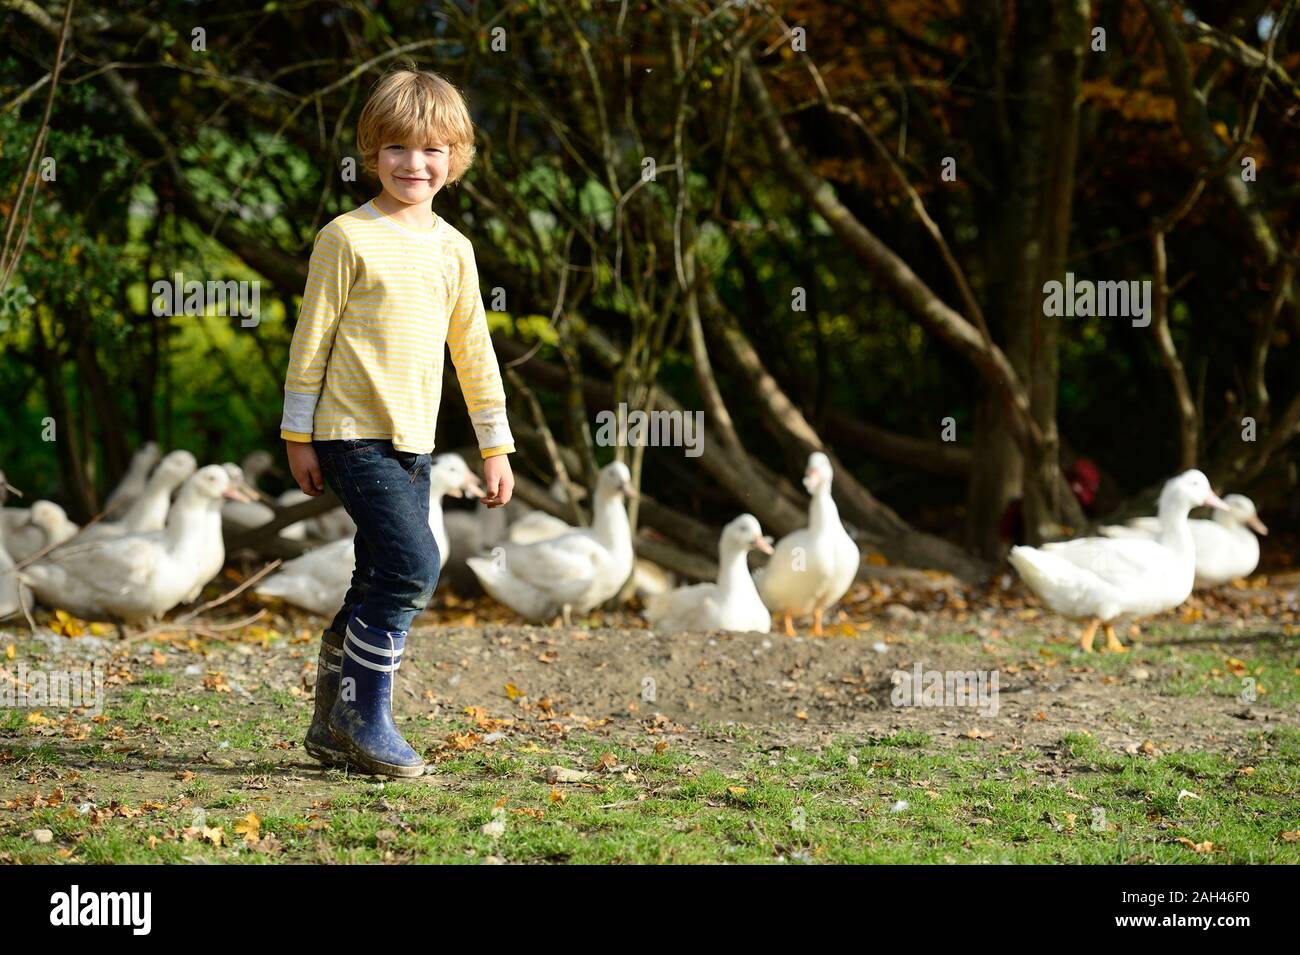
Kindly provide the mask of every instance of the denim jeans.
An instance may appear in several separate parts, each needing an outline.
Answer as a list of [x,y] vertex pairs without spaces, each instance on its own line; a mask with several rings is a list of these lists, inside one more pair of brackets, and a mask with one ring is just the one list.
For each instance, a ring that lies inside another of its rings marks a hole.
[[337,496],[358,528],[354,539],[355,569],[342,606],[330,628],[341,635],[354,611],[367,625],[393,631],[408,631],[415,616],[429,604],[441,572],[441,557],[429,523],[430,473],[431,455],[397,451],[388,439],[313,440],[324,481]]

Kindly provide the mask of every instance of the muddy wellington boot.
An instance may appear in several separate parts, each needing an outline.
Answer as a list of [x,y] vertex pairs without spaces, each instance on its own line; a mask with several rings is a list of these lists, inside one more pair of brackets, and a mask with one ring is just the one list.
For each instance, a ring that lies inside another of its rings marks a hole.
[[351,767],[372,774],[414,778],[423,774],[425,762],[396,729],[392,716],[392,698],[394,674],[399,667],[407,636],[407,631],[390,631],[368,626],[354,612],[346,628],[339,692],[328,719],[328,725],[337,746],[343,750]]
[[323,634],[318,660],[315,690],[315,707],[312,721],[304,742],[304,749],[313,758],[328,766],[341,765],[345,762],[345,755],[333,738],[328,728],[328,718],[338,695],[343,655],[343,636],[327,629]]

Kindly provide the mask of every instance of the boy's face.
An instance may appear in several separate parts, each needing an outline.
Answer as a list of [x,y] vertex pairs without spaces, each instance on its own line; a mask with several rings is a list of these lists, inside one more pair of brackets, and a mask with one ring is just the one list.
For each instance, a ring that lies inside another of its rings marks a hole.
[[377,173],[386,192],[393,197],[407,204],[428,203],[445,183],[448,175],[450,148],[446,142],[433,143],[409,141],[405,143],[386,143],[380,148],[377,158]]

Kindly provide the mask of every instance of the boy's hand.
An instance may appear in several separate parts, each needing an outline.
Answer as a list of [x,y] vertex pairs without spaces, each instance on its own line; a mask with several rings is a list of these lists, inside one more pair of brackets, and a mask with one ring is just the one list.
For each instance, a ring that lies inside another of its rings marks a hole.
[[287,456],[291,472],[300,489],[309,496],[320,496],[325,489],[316,452],[310,443],[286,440]]
[[481,499],[481,503],[490,508],[501,507],[510,501],[515,483],[507,454],[498,454],[485,459],[483,463],[486,488],[486,495]]

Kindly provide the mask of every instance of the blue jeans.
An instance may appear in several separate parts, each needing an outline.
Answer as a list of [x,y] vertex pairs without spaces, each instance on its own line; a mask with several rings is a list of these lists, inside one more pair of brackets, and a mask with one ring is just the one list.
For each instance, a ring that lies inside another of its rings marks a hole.
[[356,525],[354,573],[342,607],[330,627],[341,635],[355,611],[367,625],[393,631],[408,631],[415,616],[428,605],[440,576],[441,558],[429,522],[430,475],[431,455],[397,451],[388,439],[313,440],[324,481],[337,496]]

